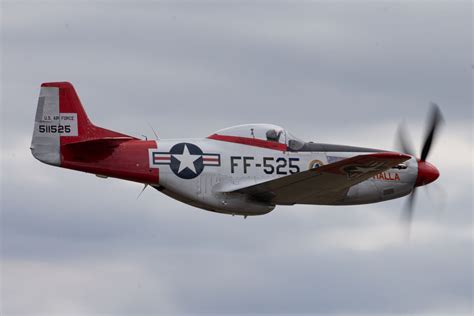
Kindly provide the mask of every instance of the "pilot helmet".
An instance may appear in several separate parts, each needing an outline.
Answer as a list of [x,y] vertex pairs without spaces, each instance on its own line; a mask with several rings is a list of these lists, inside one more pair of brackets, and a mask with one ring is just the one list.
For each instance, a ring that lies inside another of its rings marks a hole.
[[278,142],[281,134],[283,132],[272,129],[271,129],[266,132],[266,134],[267,140],[272,141]]

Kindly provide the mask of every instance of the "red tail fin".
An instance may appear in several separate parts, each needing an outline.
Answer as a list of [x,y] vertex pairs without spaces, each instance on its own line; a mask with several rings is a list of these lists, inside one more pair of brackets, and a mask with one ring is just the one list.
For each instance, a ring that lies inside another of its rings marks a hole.
[[61,148],[65,145],[96,140],[105,140],[109,139],[113,141],[121,140],[125,141],[135,139],[133,137],[99,127],[91,123],[72,85],[67,82],[42,83],[38,102],[31,148],[34,157],[43,162],[54,165],[59,165],[61,161]]
[[74,88],[72,84],[68,82],[51,82],[49,83],[44,83],[40,86],[43,88],[57,88],[59,96],[59,107],[58,112],[61,122],[65,124],[71,123],[69,128],[73,131],[77,129],[77,133],[66,133],[60,134],[61,145],[77,142],[107,138],[123,138],[134,139],[133,137],[106,129],[94,125],[89,119]]

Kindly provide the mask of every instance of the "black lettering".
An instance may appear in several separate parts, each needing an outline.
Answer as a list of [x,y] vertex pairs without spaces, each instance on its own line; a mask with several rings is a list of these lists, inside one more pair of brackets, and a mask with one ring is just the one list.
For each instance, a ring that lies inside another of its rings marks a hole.
[[249,160],[254,160],[254,158],[252,157],[243,157],[244,167],[244,172],[246,175],[247,171],[247,167],[249,167],[252,165],[246,161]]
[[231,163],[231,173],[232,173],[236,172],[234,171],[234,167],[238,166],[238,164],[233,160],[238,160],[242,159],[242,157],[236,156],[232,156],[230,157]]
[[69,125],[39,125],[39,133],[70,133],[71,131],[71,126]]
[[[288,172],[280,170],[283,168],[286,168],[287,164],[287,160],[284,158],[280,157],[276,159],[277,164],[276,171],[277,174],[283,175],[288,174],[286,173]],[[278,164],[279,162],[281,164]]]
[[274,158],[272,157],[264,157],[263,160],[264,171],[266,174],[270,174],[274,173],[274,166],[272,164],[266,163],[269,161],[273,161]]
[[300,172],[300,169],[298,165],[297,164],[293,164],[293,162],[298,162],[299,160],[299,158],[289,158],[289,172],[293,174],[296,173]]

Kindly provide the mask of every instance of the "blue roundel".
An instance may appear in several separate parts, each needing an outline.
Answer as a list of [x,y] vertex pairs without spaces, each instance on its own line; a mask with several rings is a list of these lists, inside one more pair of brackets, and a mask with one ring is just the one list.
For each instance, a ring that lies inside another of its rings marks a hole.
[[175,145],[170,149],[171,159],[170,163],[170,167],[174,174],[181,178],[186,179],[192,179],[198,176],[203,171],[204,167],[202,155],[203,155],[203,151],[197,146],[193,144],[189,143],[180,143]]

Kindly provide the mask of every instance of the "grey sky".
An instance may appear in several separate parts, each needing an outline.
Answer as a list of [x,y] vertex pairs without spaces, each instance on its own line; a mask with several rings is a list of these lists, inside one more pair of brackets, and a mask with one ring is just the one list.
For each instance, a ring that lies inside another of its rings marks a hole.
[[[223,313],[418,314],[472,314],[473,305],[473,227],[472,30],[472,5],[470,1],[298,2],[190,2],[2,1],[1,140],[1,313],[6,315],[25,314],[90,314]],[[411,241],[406,244],[397,222],[404,200],[364,206],[345,207],[283,206],[265,216],[245,219],[206,212],[180,203],[149,188],[137,201],[140,185],[61,169],[41,164],[30,155],[29,146],[40,83],[61,80],[72,81],[91,119],[100,126],[137,136],[153,134],[147,124],[153,125],[162,138],[203,137],[223,127],[250,122],[266,122],[282,125],[303,139],[392,149],[397,123],[405,119],[416,146],[420,148],[429,101],[439,102],[447,122],[429,160],[442,171],[438,182],[419,193]]]

